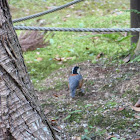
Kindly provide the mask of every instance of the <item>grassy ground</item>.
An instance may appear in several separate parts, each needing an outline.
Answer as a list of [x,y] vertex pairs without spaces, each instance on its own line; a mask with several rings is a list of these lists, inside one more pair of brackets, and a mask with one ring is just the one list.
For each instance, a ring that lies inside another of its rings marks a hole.
[[85,91],[84,97],[77,92],[75,100],[71,100],[69,95],[69,91],[67,85],[67,79],[70,72],[71,67],[62,68],[53,73],[43,81],[41,88],[44,88],[38,93],[38,97],[42,104],[42,108],[52,124],[57,130],[61,132],[62,139],[71,140],[77,140],[81,139],[86,140],[103,140],[110,139],[121,140],[125,140],[130,139],[135,140],[140,137],[140,133],[139,124],[140,114],[132,110],[130,106],[134,105],[140,96],[139,94],[140,90],[140,75],[139,73],[140,69],[140,65],[137,63],[132,63],[124,65],[104,65],[100,62],[97,64],[93,64],[88,61],[81,63],[77,64],[82,68],[81,72],[84,78],[84,84],[83,88]]
[[[81,136],[85,140],[95,139],[99,140],[110,139],[122,139],[120,140],[129,139],[135,139],[139,137],[139,114],[131,110],[130,105],[135,103],[139,97],[139,76],[140,67],[138,63],[125,65],[122,59],[134,50],[135,46],[130,46],[130,34],[122,33],[110,33],[106,34],[88,33],[58,32],[53,32],[54,36],[50,36],[47,38],[51,44],[43,48],[39,48],[34,51],[29,51],[24,53],[24,58],[30,75],[35,87],[38,91],[38,95],[45,113],[54,127],[61,131],[62,139],[73,140],[79,140]],[[125,11],[129,8],[129,0],[125,0],[123,4],[117,0],[103,0],[102,3],[98,1],[88,0],[69,7],[60,11],[30,20],[14,24],[15,25],[24,25],[48,27],[64,27],[107,28],[124,28],[130,26],[130,13]],[[71,1],[69,0],[62,1],[58,0],[53,1],[49,0],[45,1],[41,0],[35,1],[37,0],[11,0],[10,5],[13,19],[44,11],[64,4]],[[76,64],[80,66],[85,80],[84,88],[85,90],[85,96],[77,96],[77,99],[73,101],[69,97],[69,91],[67,87],[67,79],[72,66]],[[17,31],[17,34],[20,35],[21,31]],[[98,56],[101,52],[104,56]],[[101,57],[98,60],[97,57]]]
[[[103,52],[105,58],[109,58],[111,61],[115,61],[128,54],[132,48],[130,45],[130,38],[129,34],[126,38],[126,34],[122,33],[105,34],[85,33],[56,32],[54,32],[54,38],[48,37],[50,41],[50,45],[42,49],[37,49],[36,51],[24,53],[24,57],[29,71],[34,84],[37,84],[37,81],[43,79],[53,71],[61,67],[62,67],[87,60],[91,60],[95,63],[95,59],[98,54]],[[130,13],[125,11],[125,10],[129,9],[129,1],[125,1],[123,5],[117,1],[108,1],[104,0],[103,3],[96,2],[89,0],[90,1],[85,1],[77,4],[70,7],[54,13],[49,14],[45,16],[15,24],[29,25],[51,27],[74,27],[97,28],[111,28],[116,27],[121,28],[130,27]],[[25,0],[19,1],[15,0],[15,1],[11,1],[10,0],[13,19],[27,15],[50,9],[57,5],[59,6],[70,1],[54,1],[52,4],[50,1],[44,2],[40,0],[40,2],[34,1],[29,1]],[[53,60],[56,58],[64,58],[64,61],[58,62],[60,61]],[[37,62],[37,58],[42,58],[42,61]],[[16,32],[20,35],[20,30]],[[16,6],[14,2],[17,1]],[[20,12],[14,12],[18,10]]]

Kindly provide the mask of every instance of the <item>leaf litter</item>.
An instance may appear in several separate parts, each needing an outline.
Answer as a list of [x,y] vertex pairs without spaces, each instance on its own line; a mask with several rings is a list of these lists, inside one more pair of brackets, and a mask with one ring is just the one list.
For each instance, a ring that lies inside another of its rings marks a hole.
[[140,97],[140,63],[131,63],[119,65],[104,65],[100,63],[96,64],[92,64],[89,60],[85,62],[80,63],[76,64],[81,68],[81,73],[84,78],[84,83],[83,87],[85,91],[85,95],[84,96],[77,92],[75,100],[72,100],[69,95],[68,82],[68,76],[70,75],[71,69],[74,66],[59,69],[46,78],[42,84],[43,87],[46,87],[46,89],[38,92],[38,96],[47,117],[50,121],[55,120],[53,126],[60,131],[59,134],[63,140],[86,139],[100,140],[111,139],[130,139],[134,140],[140,138],[140,127],[139,112],[135,111],[134,105]]

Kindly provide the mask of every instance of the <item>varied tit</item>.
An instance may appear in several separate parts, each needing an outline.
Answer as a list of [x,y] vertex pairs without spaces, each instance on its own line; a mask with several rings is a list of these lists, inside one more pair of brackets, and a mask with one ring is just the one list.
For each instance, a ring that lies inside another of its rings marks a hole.
[[74,98],[76,93],[76,89],[80,89],[83,94],[84,92],[84,90],[82,88],[83,82],[83,78],[81,74],[80,73],[80,68],[77,66],[76,66],[72,68],[72,73],[69,78],[69,86],[68,84],[70,91],[71,94],[70,94],[72,98]]

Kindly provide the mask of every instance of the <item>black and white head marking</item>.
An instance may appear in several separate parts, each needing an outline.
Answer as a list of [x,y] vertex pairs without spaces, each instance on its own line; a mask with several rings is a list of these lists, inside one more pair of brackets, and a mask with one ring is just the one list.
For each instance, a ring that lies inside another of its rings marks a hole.
[[76,66],[72,68],[72,74],[80,74],[80,68],[77,66]]

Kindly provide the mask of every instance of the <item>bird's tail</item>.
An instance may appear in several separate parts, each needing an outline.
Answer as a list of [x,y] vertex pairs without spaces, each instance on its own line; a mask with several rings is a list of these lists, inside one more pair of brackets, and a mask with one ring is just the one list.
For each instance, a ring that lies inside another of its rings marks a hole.
[[71,97],[74,98],[76,93],[76,89],[72,90],[71,91]]

